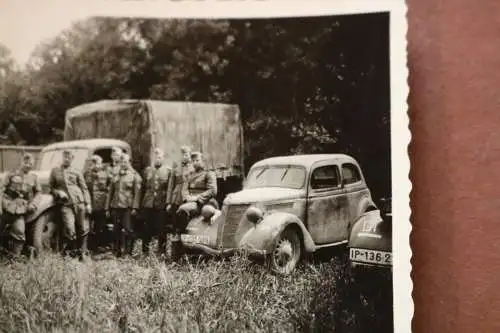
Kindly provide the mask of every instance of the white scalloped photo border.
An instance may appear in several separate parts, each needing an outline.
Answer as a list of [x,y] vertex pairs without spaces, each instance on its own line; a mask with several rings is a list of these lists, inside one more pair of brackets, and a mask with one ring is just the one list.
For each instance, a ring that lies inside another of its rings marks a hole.
[[[58,23],[63,28],[70,25],[73,21],[92,16],[125,16],[151,18],[244,18],[271,17],[288,17],[351,14],[357,14],[373,12],[390,12],[390,60],[391,114],[391,145],[393,232],[393,278],[394,300],[394,325],[396,333],[411,332],[411,324],[414,308],[412,295],[410,234],[411,230],[410,217],[411,213],[410,200],[411,182],[409,178],[410,164],[408,149],[411,138],[409,123],[407,99],[409,93],[407,59],[407,21],[406,17],[407,9],[404,0],[213,0],[45,0],[41,1],[25,0],[17,0],[2,8],[4,19],[0,20],[0,41],[2,37],[15,38],[23,38],[18,29],[36,29],[35,25],[43,19],[50,24]],[[35,15],[33,25],[26,21],[26,8]]]

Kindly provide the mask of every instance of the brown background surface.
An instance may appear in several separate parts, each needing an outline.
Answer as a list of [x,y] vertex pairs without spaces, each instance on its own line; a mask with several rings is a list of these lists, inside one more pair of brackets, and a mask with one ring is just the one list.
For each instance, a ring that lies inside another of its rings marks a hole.
[[410,0],[408,4],[408,43],[410,78],[410,117],[413,139],[410,149],[412,168],[411,174],[414,188],[411,196],[413,209],[412,224],[413,269],[415,312],[412,331],[419,333],[500,332],[500,89],[500,0]]

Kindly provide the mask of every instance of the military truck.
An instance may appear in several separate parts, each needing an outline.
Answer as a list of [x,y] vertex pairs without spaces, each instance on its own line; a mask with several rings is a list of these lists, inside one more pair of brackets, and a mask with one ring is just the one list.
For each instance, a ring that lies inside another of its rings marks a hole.
[[206,158],[206,167],[216,172],[218,185],[218,200],[221,204],[225,194],[241,189],[244,178],[243,149],[243,134],[239,107],[234,105],[207,103],[176,102],[152,100],[102,100],[77,106],[68,110],[65,116],[64,141],[48,145],[41,151],[36,169],[44,192],[39,209],[27,218],[31,234],[29,238],[35,247],[42,249],[50,248],[57,249],[58,220],[53,199],[49,192],[48,181],[50,170],[61,163],[63,149],[71,149],[75,154],[73,165],[84,173],[89,166],[91,154],[99,154],[105,163],[111,163],[111,148],[117,146],[131,154],[133,167],[140,172],[153,163],[153,152],[156,147],[161,148],[165,153],[165,161],[167,165],[172,165],[180,159],[180,146],[189,145],[194,149],[203,152]]
[[35,146],[13,145],[0,145],[0,173],[6,173],[14,168],[18,167],[21,156],[25,153],[31,153],[36,161],[43,147],[41,146]]

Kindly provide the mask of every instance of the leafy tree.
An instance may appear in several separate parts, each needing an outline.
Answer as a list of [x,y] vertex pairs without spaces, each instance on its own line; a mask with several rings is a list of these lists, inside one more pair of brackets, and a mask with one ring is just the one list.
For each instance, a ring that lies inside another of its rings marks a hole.
[[22,72],[13,69],[8,52],[0,48],[0,70],[5,67],[11,76],[2,78],[2,92],[6,98],[0,115],[14,125],[22,137],[30,143],[41,144],[61,139],[65,110],[76,105],[101,99],[142,98],[230,103],[239,104],[242,113],[245,135],[246,167],[265,157],[278,154],[332,152],[350,153],[360,161],[375,195],[386,195],[390,189],[390,155],[389,22],[388,13],[347,16],[285,19],[223,20],[166,20],[115,18],[94,18],[78,22],[53,39],[39,45],[33,54],[28,68]]

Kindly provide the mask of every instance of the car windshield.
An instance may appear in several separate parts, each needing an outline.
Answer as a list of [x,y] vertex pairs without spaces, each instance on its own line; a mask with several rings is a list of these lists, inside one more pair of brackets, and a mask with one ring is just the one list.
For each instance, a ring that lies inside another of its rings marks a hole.
[[[63,149],[58,149],[52,150],[43,151],[40,156],[39,170],[44,171],[48,171],[62,164],[63,156]],[[74,158],[72,164],[73,167],[81,171],[84,167],[86,161],[88,157],[88,148],[68,148],[74,153]]]
[[307,173],[303,167],[290,165],[291,166],[286,165],[284,166],[267,166],[257,167],[251,170],[248,175],[245,188],[283,187],[288,188],[299,189],[303,187]]

